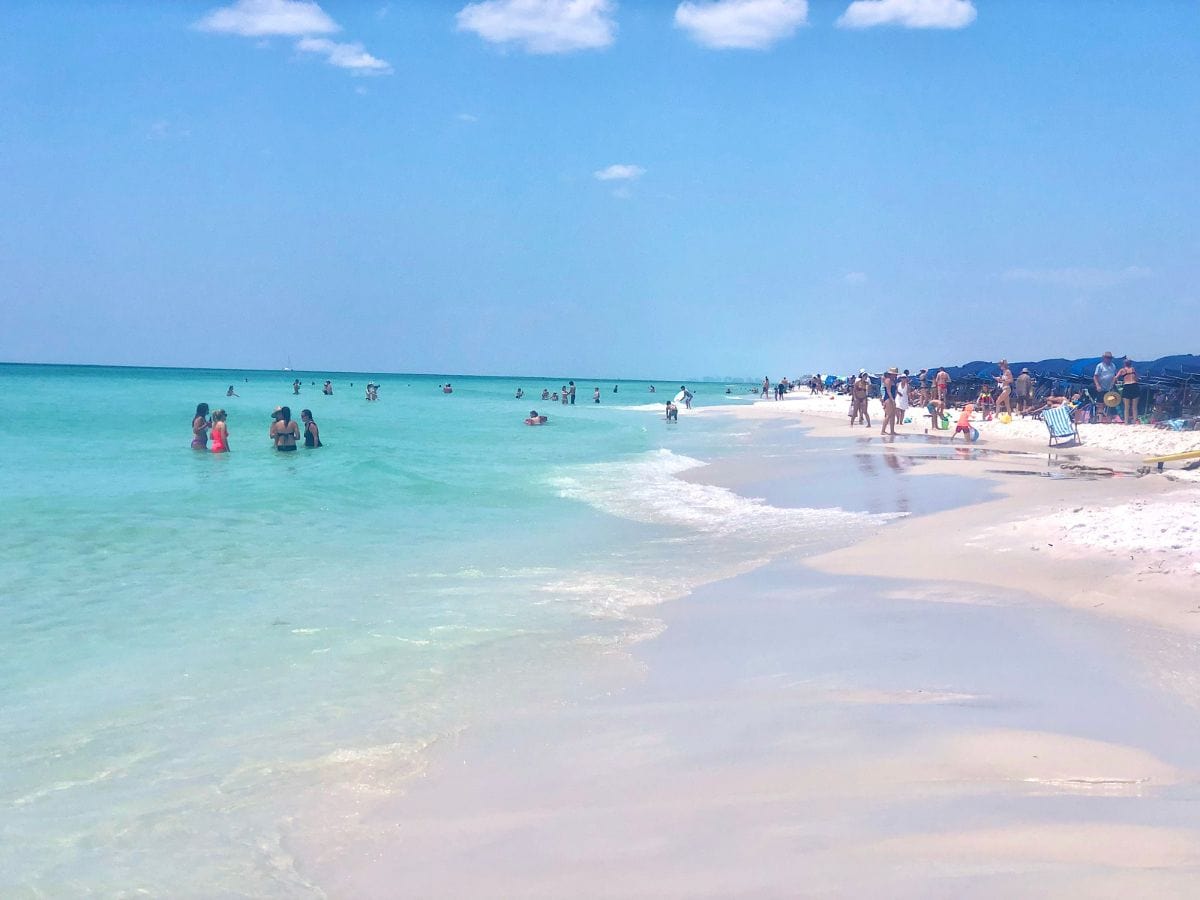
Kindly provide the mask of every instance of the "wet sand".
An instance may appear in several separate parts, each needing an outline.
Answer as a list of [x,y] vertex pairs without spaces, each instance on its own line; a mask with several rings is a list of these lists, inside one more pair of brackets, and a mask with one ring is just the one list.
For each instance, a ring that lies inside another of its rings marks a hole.
[[[1042,452],[952,451],[918,438],[894,443],[831,434],[816,451],[781,425],[780,440],[689,474],[783,506],[828,501],[822,466],[853,465],[860,478],[845,495],[845,508],[912,513],[858,544],[820,557],[785,561],[712,585],[654,611],[668,623],[664,635],[633,649],[634,671],[604,690],[588,683],[553,708],[536,707],[439,748],[429,775],[373,816],[385,837],[361,843],[308,874],[332,896],[628,897],[807,896],[836,897],[1188,897],[1200,878],[1200,718],[1195,606],[1185,574],[1155,576],[1087,552],[1065,559],[1042,546],[1046,535],[1018,526],[1034,512],[1067,504],[1102,506],[1170,488],[1167,482],[1079,476]],[[797,468],[791,456],[811,451],[820,461]]]

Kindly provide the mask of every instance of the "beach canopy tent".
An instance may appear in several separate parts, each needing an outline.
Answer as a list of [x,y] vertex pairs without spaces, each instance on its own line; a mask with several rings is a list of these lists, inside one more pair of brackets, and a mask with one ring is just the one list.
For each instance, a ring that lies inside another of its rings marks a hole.
[[[1045,378],[1059,378],[1090,381],[1100,358],[1100,356],[1077,359],[1054,358],[1035,361],[1018,361],[1010,364],[1010,369],[1017,374],[1024,368],[1028,368],[1032,374]],[[1174,378],[1200,378],[1200,355],[1183,354],[1164,357],[1150,361],[1133,361],[1142,379],[1159,377]],[[996,361],[973,361],[957,366],[943,366],[953,381],[992,380],[999,372]],[[930,376],[938,371],[939,367],[929,367]],[[1124,358],[1117,354],[1118,364]]]

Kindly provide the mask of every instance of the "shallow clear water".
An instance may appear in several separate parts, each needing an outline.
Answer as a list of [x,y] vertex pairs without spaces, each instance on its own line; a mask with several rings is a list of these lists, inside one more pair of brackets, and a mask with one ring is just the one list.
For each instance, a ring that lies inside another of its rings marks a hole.
[[[0,541],[0,737],[7,761],[0,773],[0,894],[177,893],[184,883],[203,893],[294,896],[307,890],[286,851],[289,832],[351,840],[351,822],[421,769],[424,749],[440,738],[554,688],[563,671],[586,671],[607,653],[657,632],[652,605],[780,554],[836,545],[877,518],[836,509],[780,508],[675,476],[732,447],[752,445],[766,432],[724,417],[689,417],[667,426],[644,382],[604,383],[599,406],[583,381],[575,407],[529,399],[552,382],[526,378],[453,378],[454,394],[442,394],[439,376],[301,373],[302,395],[291,395],[292,373],[0,366],[6,405],[0,489],[7,519]],[[326,447],[275,454],[266,437],[271,409],[311,407]],[[189,450],[191,414],[201,400],[229,411],[230,455]],[[697,385],[697,405],[744,402],[720,385]],[[548,427],[526,428],[521,421],[534,406],[551,417]],[[381,382],[379,402],[362,398],[367,380]],[[336,384],[333,397],[319,391],[326,376]]]

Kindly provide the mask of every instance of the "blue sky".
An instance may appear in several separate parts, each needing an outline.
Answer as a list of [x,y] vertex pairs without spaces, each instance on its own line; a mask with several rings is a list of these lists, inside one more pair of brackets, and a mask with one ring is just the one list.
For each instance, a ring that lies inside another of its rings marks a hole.
[[1142,358],[1194,350],[1200,316],[1200,3],[1006,0],[732,0],[686,3],[543,0],[436,2],[39,3],[10,0],[0,11],[7,39],[0,82],[0,360],[231,367],[331,369],[643,377],[782,374],[982,359],[1096,355],[1106,347]]

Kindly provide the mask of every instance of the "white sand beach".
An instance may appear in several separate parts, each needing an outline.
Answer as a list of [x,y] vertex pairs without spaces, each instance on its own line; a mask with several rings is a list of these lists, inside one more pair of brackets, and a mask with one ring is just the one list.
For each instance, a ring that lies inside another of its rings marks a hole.
[[[307,874],[333,896],[628,897],[819,896],[824,897],[1190,897],[1200,877],[1200,828],[1191,810],[1200,790],[1200,608],[1195,599],[1200,557],[1194,486],[1157,474],[1137,475],[1142,454],[1187,449],[1188,437],[1134,427],[1085,426],[1083,447],[1047,451],[1041,422],[985,423],[978,443],[947,452],[944,437],[909,424],[895,440],[845,423],[844,400],[793,395],[789,399],[683,414],[767,418],[823,442],[815,452],[884,465],[863,470],[865,492],[891,478],[917,497],[949,474],[987,481],[991,499],[896,520],[851,546],[811,558],[782,561],[706,587],[656,610],[667,626],[661,636],[613,658],[612,684],[579,683],[559,702],[474,731],[437,750],[429,773],[379,814],[393,837],[325,855]],[[682,476],[741,490],[750,484],[767,503],[786,504],[801,485],[778,457],[759,459],[751,446],[735,458]]]

